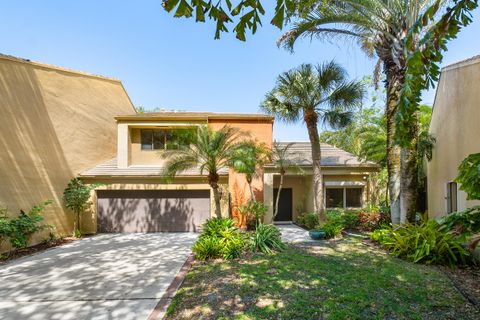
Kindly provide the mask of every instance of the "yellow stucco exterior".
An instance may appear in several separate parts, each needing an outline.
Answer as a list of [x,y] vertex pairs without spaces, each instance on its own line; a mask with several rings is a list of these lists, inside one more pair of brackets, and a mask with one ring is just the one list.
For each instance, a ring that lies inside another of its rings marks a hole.
[[[72,233],[72,214],[62,206],[62,193],[69,180],[80,172],[116,155],[116,125],[114,118],[117,114],[135,112],[132,104],[121,83],[115,80],[36,63],[6,56],[0,56],[0,125],[2,132],[0,139],[0,204],[8,208],[10,214],[17,214],[20,209],[28,210],[32,206],[50,198],[54,202],[45,212],[45,222],[55,226],[57,233]],[[38,235],[32,242],[37,242],[43,235]]]
[[[436,139],[433,151],[433,157],[427,166],[428,196],[428,212],[431,217],[438,217],[446,214],[446,184],[453,181],[458,176],[458,167],[462,160],[470,154],[480,152],[480,144],[478,140],[480,136],[480,110],[479,106],[480,92],[478,85],[480,81],[480,56],[448,66],[443,69],[437,89],[430,126],[430,132]],[[457,190],[457,207],[459,211],[480,203],[479,201],[466,201],[466,195],[463,191]]]

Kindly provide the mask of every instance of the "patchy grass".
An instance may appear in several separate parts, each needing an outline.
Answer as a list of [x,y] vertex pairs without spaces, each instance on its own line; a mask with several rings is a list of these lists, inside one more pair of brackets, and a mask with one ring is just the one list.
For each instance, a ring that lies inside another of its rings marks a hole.
[[196,262],[168,310],[167,319],[365,319],[480,319],[480,313],[459,294],[446,276],[436,268],[413,264],[389,256],[382,251],[355,238],[346,238],[342,240],[290,247],[283,252],[272,255],[256,255],[233,261]]

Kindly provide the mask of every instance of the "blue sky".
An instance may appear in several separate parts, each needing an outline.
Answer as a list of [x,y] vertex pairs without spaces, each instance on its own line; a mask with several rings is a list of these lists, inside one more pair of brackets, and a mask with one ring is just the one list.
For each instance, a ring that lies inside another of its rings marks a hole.
[[[224,34],[221,40],[213,40],[214,27],[212,23],[198,24],[191,20],[175,19],[161,9],[161,0],[128,1],[124,0],[89,0],[75,1],[53,0],[3,0],[0,4],[0,52],[28,59],[121,79],[135,105],[150,108],[159,107],[180,110],[230,112],[257,112],[265,93],[273,87],[277,75],[304,62],[317,63],[334,59],[345,67],[352,78],[361,78],[372,73],[375,61],[366,58],[353,42],[325,43],[304,40],[297,46],[294,54],[278,48],[275,42],[283,32],[268,24],[265,18],[264,27],[244,42],[237,41],[233,34]],[[443,65],[480,54],[480,42],[478,37],[480,28],[480,9],[474,13],[474,23],[462,32],[459,38],[450,43]],[[275,138],[279,140],[307,140],[307,133],[302,125],[287,125],[277,122],[274,131]],[[424,94],[425,103],[433,103],[434,95],[433,91]]]

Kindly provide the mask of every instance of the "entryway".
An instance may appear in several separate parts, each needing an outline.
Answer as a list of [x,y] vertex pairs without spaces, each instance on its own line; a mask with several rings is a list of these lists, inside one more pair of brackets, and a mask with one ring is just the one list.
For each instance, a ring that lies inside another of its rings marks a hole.
[[[282,188],[279,201],[278,212],[274,220],[276,222],[287,222],[292,221],[293,204],[292,195],[292,188]],[[278,188],[274,188],[274,202],[277,197],[278,192]]]

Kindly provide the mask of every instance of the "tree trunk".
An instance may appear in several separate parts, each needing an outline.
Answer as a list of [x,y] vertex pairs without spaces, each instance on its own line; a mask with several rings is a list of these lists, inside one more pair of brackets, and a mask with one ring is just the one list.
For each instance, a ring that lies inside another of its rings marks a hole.
[[278,213],[279,201],[281,192],[283,187],[285,171],[284,169],[281,169],[280,174],[280,180],[279,187],[277,193],[277,195],[275,201],[275,207],[274,211],[273,218],[274,219]]
[[304,111],[304,120],[306,124],[308,130],[309,138],[311,144],[312,162],[312,167],[313,171],[312,176],[314,207],[314,211],[319,217],[320,222],[325,222],[324,202],[323,191],[323,177],[321,169],[321,152],[320,143],[317,125],[318,121],[318,116],[315,111]]
[[249,188],[249,189],[251,196],[251,200],[256,201],[256,199],[252,185],[252,177],[249,175],[248,174],[246,178]]
[[219,189],[218,180],[219,182],[219,177],[217,173],[210,173],[208,177],[209,183],[210,187],[211,186],[214,198],[215,208],[215,213],[217,218],[221,218],[222,217],[221,212],[221,197]]
[[403,224],[407,222],[414,222],[416,214],[418,193],[418,181],[417,158],[418,154],[417,150],[418,146],[418,120],[416,116],[414,118],[414,123],[411,124],[409,132],[410,138],[410,143],[408,147],[402,148],[401,153],[401,189],[400,198],[401,206],[400,223]]
[[400,90],[403,83],[403,75],[396,67],[387,72],[387,97],[385,114],[386,118],[387,142],[387,160],[388,182],[388,190],[390,202],[391,221],[394,225],[400,223],[400,183],[401,179],[400,168],[400,147],[394,143],[395,129],[395,116],[397,108]]

